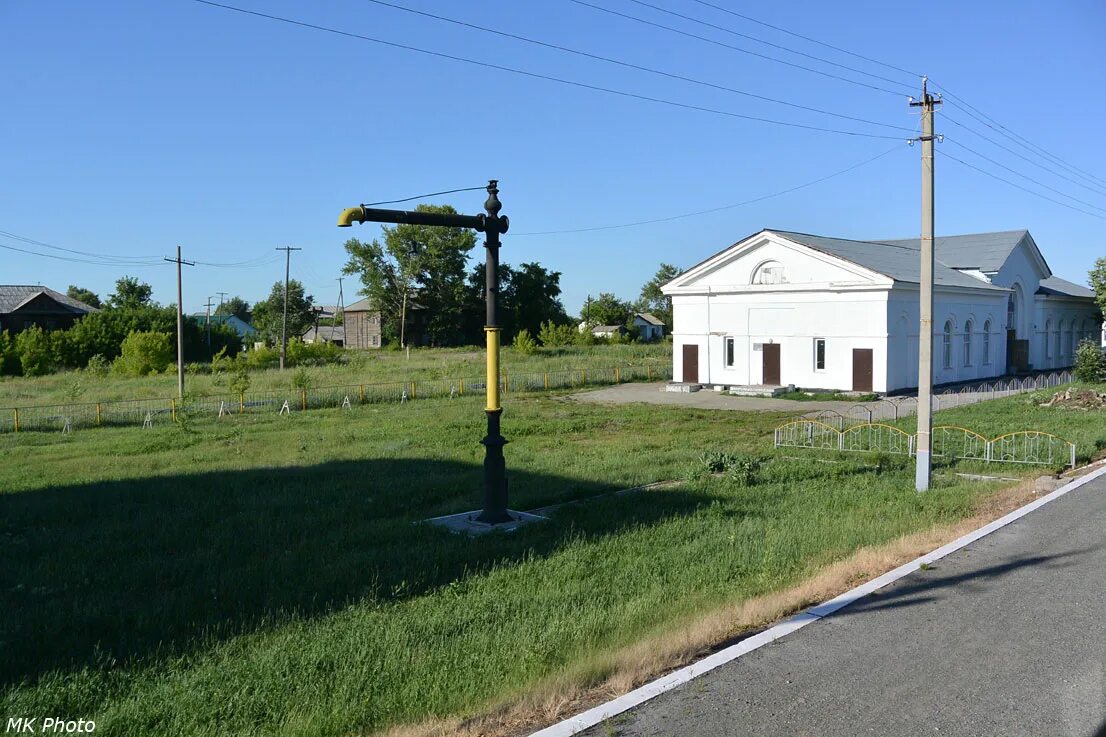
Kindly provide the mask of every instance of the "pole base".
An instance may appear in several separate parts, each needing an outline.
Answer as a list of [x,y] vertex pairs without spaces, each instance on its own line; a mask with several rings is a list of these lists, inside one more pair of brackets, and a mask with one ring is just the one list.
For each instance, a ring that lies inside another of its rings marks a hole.
[[927,491],[930,487],[931,475],[931,459],[929,451],[918,451],[916,454],[916,470],[915,483],[916,491],[921,492]]
[[444,527],[455,533],[476,536],[496,531],[513,532],[526,525],[547,520],[545,517],[529,513],[512,510],[506,510],[506,521],[491,523],[480,520],[481,510],[467,512],[428,519],[423,522]]

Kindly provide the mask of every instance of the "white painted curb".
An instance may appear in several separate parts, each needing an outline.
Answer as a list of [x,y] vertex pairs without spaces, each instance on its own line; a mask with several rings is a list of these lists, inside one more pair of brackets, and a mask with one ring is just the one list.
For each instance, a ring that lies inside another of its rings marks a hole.
[[670,673],[614,699],[534,733],[529,737],[569,737],[654,698],[687,682],[819,620],[896,581],[917,570],[923,564],[928,564],[947,556],[1027,515],[1037,509],[1106,474],[1106,465],[1068,483],[1056,490],[1006,515],[939,548],[821,604],[809,608],[760,633],[708,656],[690,665]]

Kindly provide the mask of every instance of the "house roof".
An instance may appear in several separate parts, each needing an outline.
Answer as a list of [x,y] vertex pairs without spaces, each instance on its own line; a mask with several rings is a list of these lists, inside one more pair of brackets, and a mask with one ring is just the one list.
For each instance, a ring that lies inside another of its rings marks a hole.
[[344,340],[344,326],[319,326],[317,329],[312,327],[304,333],[303,338],[313,340],[317,338],[325,341]]
[[369,299],[365,298],[344,307],[344,312],[352,312],[373,311],[374,309]]
[[635,317],[641,319],[650,325],[659,326],[663,326],[665,323],[650,313],[635,313]]
[[211,323],[216,325],[225,324],[234,329],[240,337],[245,337],[254,335],[258,332],[256,328],[235,315],[221,314],[212,314],[209,316],[205,313],[195,313],[191,316],[198,321],[205,321],[209,319]]
[[52,299],[77,313],[84,314],[97,311],[96,308],[74,299],[56,291],[40,285],[0,285],[0,314],[10,313],[40,294],[44,294]]
[[621,325],[597,325],[592,328],[592,333],[607,332],[605,333],[614,332],[619,332],[625,328]]
[[1088,287],[1077,284],[1053,276],[1041,280],[1040,285],[1036,293],[1038,294],[1064,296],[1087,298],[1095,298],[1095,292]]
[[[1000,270],[1016,247],[1030,234],[1026,229],[986,233],[934,237],[935,258],[945,265],[955,269],[976,269],[983,272],[996,272]],[[920,250],[920,239],[907,239],[878,240],[877,243],[909,247],[916,251]]]
[[[792,241],[830,255],[838,257],[884,275],[898,282],[920,283],[920,265],[918,241],[901,241],[897,242],[848,240],[780,230],[768,230],[770,232]],[[1003,287],[995,286],[978,278],[959,272],[935,256],[934,275],[934,285],[1001,291],[1009,291]]]

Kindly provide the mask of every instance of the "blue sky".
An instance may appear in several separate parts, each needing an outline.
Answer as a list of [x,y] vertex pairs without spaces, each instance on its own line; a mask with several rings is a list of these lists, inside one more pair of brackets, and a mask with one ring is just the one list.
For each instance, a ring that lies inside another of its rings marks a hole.
[[[155,260],[155,265],[73,263],[0,249],[0,282],[85,286],[106,296],[124,272],[152,283],[158,301],[176,301],[173,268],[157,260],[182,245],[185,258],[212,263],[262,262],[247,268],[194,267],[186,271],[184,306],[194,312],[219,290],[256,301],[284,274],[278,246],[294,245],[293,272],[323,304],[335,302],[346,237],[373,238],[378,226],[334,227],[342,207],[485,183],[496,177],[511,225],[501,257],[508,262],[536,261],[561,272],[565,306],[575,313],[587,295],[608,290],[632,299],[662,261],[688,266],[764,226],[852,238],[912,237],[919,229],[919,150],[902,142],[910,134],[815,114],[479,33],[360,0],[320,2],[228,0],[231,5],[599,86],[747,115],[890,136],[896,140],[841,136],[704,113],[491,70],[236,13],[190,1],[24,2],[0,3],[3,175],[0,179],[0,230],[69,249]],[[1106,6],[1096,0],[1041,3],[738,2],[714,0],[719,5],[929,77],[994,120],[1066,162],[1106,183],[1106,150],[1099,137],[1106,114]],[[645,8],[628,0],[588,0],[595,4],[889,89],[902,95],[866,89],[619,18],[564,0],[393,0],[399,4],[769,97],[908,128],[918,123],[904,96],[919,80],[684,0],[649,0],[655,5],[895,80],[874,80]],[[950,137],[938,150],[1100,217],[1083,214],[1031,195],[946,159],[937,159],[937,234],[1029,228],[1056,274],[1082,282],[1095,258],[1105,254],[1106,209],[1106,185],[1051,163],[1069,182],[950,123],[946,114],[1036,162],[1049,163],[948,104],[938,112],[938,130]],[[757,198],[832,174],[887,151],[888,155],[829,181],[751,205],[647,226],[552,235],[524,235],[661,218]],[[464,212],[480,212],[481,192],[441,197]],[[64,256],[71,255],[0,235],[0,245]],[[999,163],[988,162],[951,143],[955,139]],[[347,280],[347,303],[358,285]]]

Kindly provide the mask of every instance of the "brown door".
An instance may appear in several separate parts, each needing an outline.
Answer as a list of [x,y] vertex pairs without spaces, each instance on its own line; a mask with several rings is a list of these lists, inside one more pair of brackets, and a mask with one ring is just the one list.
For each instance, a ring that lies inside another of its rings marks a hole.
[[771,344],[767,343],[762,345],[762,384],[777,386],[781,384],[780,376],[781,372],[780,365],[780,344]]
[[853,349],[853,381],[852,390],[860,392],[871,392],[873,385],[873,349]]
[[683,382],[688,383],[698,383],[698,357],[699,349],[697,345],[684,345],[682,354],[683,358]]

